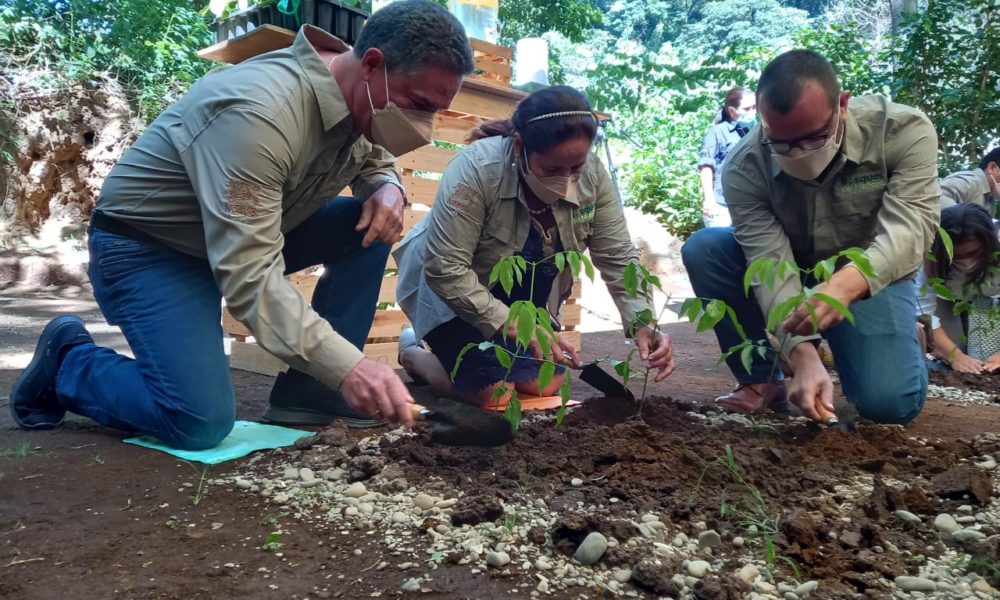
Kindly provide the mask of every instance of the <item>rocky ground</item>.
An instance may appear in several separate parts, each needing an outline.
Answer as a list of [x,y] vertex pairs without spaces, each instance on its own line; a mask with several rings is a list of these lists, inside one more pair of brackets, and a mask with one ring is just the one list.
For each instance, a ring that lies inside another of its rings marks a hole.
[[[820,427],[792,417],[747,418],[719,413],[708,401],[729,387],[728,375],[715,362],[715,340],[672,323],[680,370],[665,383],[654,387],[639,421],[636,408],[576,385],[573,397],[586,401],[557,428],[550,414],[528,418],[514,444],[495,450],[434,447],[423,430],[354,432],[332,427],[291,447],[207,468],[120,442],[122,435],[76,420],[56,431],[29,433],[13,430],[5,405],[0,408],[0,597],[219,598],[359,598],[408,596],[435,598],[854,598],[992,598],[999,573],[1000,517],[993,474],[1000,454],[996,387],[951,377],[937,378],[924,413],[908,428],[859,424],[856,432]],[[7,390],[48,316],[72,309],[95,323],[99,318],[87,296],[38,293],[0,297],[0,388]],[[271,379],[233,371],[241,419],[261,415]],[[619,331],[585,333],[585,357],[622,353]],[[124,348],[120,336],[107,326],[95,328],[101,342]]]

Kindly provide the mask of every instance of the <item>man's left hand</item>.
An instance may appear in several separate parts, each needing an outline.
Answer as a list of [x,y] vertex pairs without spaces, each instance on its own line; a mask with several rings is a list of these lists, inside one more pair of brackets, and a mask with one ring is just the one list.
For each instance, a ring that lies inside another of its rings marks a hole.
[[366,248],[377,241],[393,244],[398,240],[403,224],[403,211],[405,203],[404,198],[400,190],[396,185],[387,183],[382,186],[364,202],[360,219],[354,230],[359,231],[367,231],[361,245]]
[[991,373],[1000,371],[1000,351],[988,358],[985,362],[984,371]]
[[674,371],[676,365],[672,353],[672,343],[669,335],[661,331],[654,331],[645,326],[635,332],[635,341],[638,348],[640,357],[645,363],[646,369],[659,369],[654,381],[658,383],[662,381]]
[[[783,328],[786,333],[799,336],[807,336],[825,331],[841,322],[847,316],[832,305],[817,297],[813,296],[799,307],[784,323]],[[858,270],[852,267],[847,267],[834,274],[829,281],[818,286],[817,291],[834,299],[844,307],[848,307],[851,303],[867,294],[869,290],[867,282]]]

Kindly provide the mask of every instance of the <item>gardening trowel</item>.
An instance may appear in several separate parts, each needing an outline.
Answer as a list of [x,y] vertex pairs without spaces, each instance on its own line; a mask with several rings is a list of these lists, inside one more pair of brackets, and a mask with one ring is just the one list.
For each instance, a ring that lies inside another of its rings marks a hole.
[[623,398],[635,403],[634,394],[617,379],[602,368],[597,362],[585,365],[580,372],[579,379],[603,393],[608,397]]
[[470,446],[491,447],[502,446],[514,440],[510,425],[502,415],[449,399],[436,397],[430,394],[421,394],[421,404],[414,404],[410,406],[414,419],[429,422],[432,426],[431,441],[438,444],[452,446]]

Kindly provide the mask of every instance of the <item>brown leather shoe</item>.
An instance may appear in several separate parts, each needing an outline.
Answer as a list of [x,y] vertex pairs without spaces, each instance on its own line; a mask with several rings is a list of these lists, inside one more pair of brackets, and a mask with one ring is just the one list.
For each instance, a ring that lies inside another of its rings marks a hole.
[[731,393],[716,399],[715,403],[724,409],[747,414],[761,413],[768,409],[779,414],[788,414],[792,412],[787,396],[787,391],[784,381],[772,381],[767,387],[763,393],[759,392],[750,384],[741,384]]

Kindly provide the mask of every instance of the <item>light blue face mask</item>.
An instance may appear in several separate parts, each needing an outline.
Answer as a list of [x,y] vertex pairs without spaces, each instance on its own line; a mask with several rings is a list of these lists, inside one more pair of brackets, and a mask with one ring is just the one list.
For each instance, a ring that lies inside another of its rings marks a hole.
[[736,120],[736,124],[741,127],[748,129],[752,128],[757,124],[758,120],[755,113],[753,119],[744,119],[746,118]]

